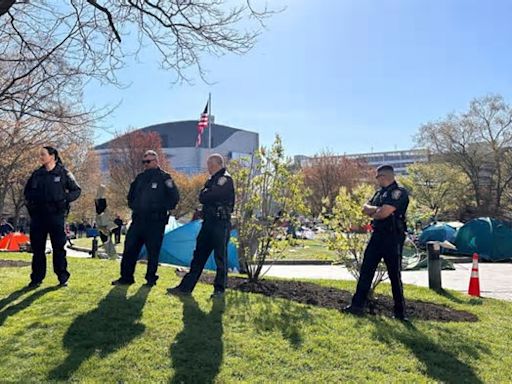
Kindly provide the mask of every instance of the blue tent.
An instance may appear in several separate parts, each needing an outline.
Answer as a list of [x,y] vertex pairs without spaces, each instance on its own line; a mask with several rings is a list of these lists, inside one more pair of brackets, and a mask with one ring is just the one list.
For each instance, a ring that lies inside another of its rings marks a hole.
[[457,228],[447,223],[440,222],[436,222],[431,224],[423,230],[418,239],[419,243],[423,245],[430,241],[439,241],[441,242],[446,240],[451,243],[455,242],[457,232]]
[[[196,238],[202,226],[202,221],[196,220],[180,226],[169,225],[166,228],[160,254],[159,262],[189,267],[192,259],[195,246]],[[228,245],[228,268],[233,270],[235,269],[239,270],[240,267],[238,259],[236,246],[230,241]],[[212,252],[205,265],[205,269],[212,270],[216,270],[216,266]],[[236,237],[237,233],[233,230],[230,237]],[[142,251],[141,256],[146,256],[145,247]]]
[[455,242],[459,253],[469,255],[477,252],[482,260],[493,261],[512,260],[512,224],[489,217],[480,217],[472,220],[465,224],[458,232]]

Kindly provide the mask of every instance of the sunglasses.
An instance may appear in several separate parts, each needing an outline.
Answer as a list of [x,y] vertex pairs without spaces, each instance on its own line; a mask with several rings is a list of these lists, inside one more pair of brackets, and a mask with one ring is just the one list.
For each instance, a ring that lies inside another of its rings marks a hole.
[[146,159],[148,160],[144,159],[146,160],[142,160],[142,164],[148,164],[152,162],[153,161],[155,160],[153,159]]

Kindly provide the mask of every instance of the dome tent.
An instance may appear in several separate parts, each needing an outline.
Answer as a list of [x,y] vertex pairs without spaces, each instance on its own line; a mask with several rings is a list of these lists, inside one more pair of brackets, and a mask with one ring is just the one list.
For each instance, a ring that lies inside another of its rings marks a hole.
[[453,222],[436,222],[431,224],[422,230],[418,240],[420,244],[424,245],[430,241],[448,241],[451,243],[455,243],[456,234],[459,227],[463,227],[461,223]]
[[21,251],[20,246],[21,246],[29,242],[30,240],[28,236],[22,233],[18,232],[11,232],[0,239],[0,251]]
[[493,218],[485,217],[481,217],[470,221],[458,230],[455,242],[458,253],[470,255],[474,253],[478,253],[481,259],[491,261],[496,261],[512,259],[512,226],[508,223]]
[[[160,252],[159,259],[161,263],[190,267],[196,242],[197,237],[202,225],[202,220],[195,220],[183,225],[170,222],[166,228]],[[233,270],[236,269],[239,271],[240,267],[238,259],[236,246],[230,240],[227,251],[228,268]],[[205,269],[210,270],[216,270],[216,266],[212,252],[205,265]],[[145,246],[141,253],[141,257],[147,257]],[[231,237],[236,237],[236,230],[231,231]]]

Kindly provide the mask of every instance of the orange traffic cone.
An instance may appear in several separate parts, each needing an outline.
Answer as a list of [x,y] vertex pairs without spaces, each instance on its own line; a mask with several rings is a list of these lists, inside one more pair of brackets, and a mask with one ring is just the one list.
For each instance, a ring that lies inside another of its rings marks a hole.
[[469,285],[468,294],[472,296],[475,296],[480,297],[480,287],[479,283],[478,266],[478,261],[479,257],[477,253],[473,253],[473,262],[470,281]]

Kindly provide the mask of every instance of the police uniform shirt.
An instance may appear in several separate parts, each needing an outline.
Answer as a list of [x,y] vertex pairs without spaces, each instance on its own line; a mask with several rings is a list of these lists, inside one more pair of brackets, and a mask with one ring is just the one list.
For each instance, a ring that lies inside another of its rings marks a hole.
[[65,168],[61,164],[57,164],[50,172],[43,166],[36,170],[29,179],[25,187],[24,193],[28,208],[30,212],[38,211],[57,212],[64,212],[68,209],[68,205],[79,197],[81,193],[81,188],[77,183],[72,173]]
[[226,207],[231,210],[233,209],[235,201],[234,184],[231,176],[224,167],[208,179],[200,193],[199,198],[200,203],[203,204],[203,213],[206,217],[211,216],[215,209],[219,206]]
[[395,181],[387,187],[382,187],[374,196],[370,202],[371,205],[379,207],[385,205],[389,205],[395,207],[395,212],[391,215],[384,219],[379,219],[381,220],[374,219],[372,223],[375,230],[384,229],[393,229],[393,216],[405,224],[405,215],[409,202],[408,193],[406,189],[399,186]]
[[178,189],[170,175],[159,168],[146,170],[138,175],[130,186],[130,190],[128,196],[128,204],[134,214],[160,214],[162,219],[170,210],[175,208],[179,201],[179,193]]

